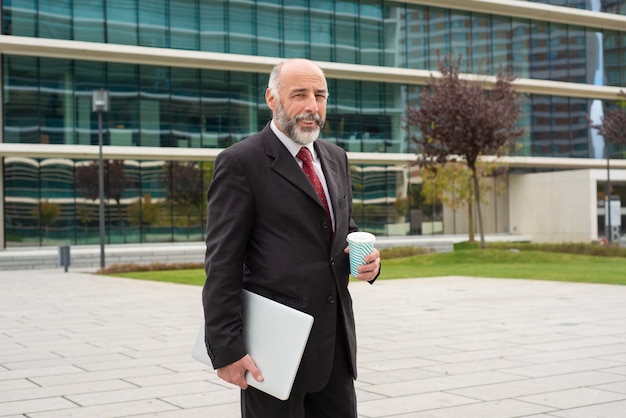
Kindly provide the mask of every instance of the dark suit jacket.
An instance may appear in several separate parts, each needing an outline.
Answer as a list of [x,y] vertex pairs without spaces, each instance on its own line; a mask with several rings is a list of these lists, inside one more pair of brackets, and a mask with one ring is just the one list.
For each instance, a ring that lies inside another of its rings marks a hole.
[[206,252],[205,264],[206,278],[203,293],[207,350],[215,368],[219,368],[238,360],[246,354],[242,338],[241,309],[241,289],[246,288],[314,316],[314,325],[294,385],[295,392],[313,392],[323,389],[331,370],[338,320],[343,321],[353,374],[356,379],[356,339],[351,297],[348,291],[349,260],[344,251],[347,233],[358,230],[352,218],[352,196],[350,171],[346,153],[338,146],[319,140],[314,143],[322,164],[334,213],[336,226],[331,242],[325,210],[312,186],[294,158],[275,135],[268,124],[263,130],[221,152],[215,162],[213,178],[208,191]]

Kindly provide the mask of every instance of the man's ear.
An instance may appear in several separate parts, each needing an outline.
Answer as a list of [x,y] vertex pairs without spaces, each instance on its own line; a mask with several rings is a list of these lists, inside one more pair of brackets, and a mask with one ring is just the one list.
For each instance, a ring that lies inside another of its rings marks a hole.
[[268,106],[272,111],[274,113],[275,113],[277,106],[277,100],[275,96],[274,96],[269,88],[267,88],[265,94],[265,99]]

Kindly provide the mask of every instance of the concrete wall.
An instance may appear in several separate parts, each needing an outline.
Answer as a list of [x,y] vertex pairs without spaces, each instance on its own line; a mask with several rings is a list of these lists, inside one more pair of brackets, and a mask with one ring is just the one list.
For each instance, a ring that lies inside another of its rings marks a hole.
[[[573,170],[567,171],[510,175],[510,218],[511,232],[515,234],[530,234],[534,242],[588,242],[598,239],[597,222],[597,191],[596,182],[601,174],[601,170]],[[602,177],[606,180],[606,171]]]

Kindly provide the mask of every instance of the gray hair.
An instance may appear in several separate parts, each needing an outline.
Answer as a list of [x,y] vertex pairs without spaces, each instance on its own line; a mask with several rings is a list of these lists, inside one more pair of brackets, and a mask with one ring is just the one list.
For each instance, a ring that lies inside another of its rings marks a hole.
[[274,66],[270,74],[268,84],[268,88],[274,98],[279,99],[278,91],[280,90],[280,74],[283,65],[286,61],[283,61]]

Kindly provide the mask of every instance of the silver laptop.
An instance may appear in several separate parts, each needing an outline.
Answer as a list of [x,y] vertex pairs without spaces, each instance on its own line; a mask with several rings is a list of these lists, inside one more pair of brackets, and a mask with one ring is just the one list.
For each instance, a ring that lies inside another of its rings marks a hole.
[[[312,316],[244,289],[243,294],[244,307],[243,318],[244,341],[248,352],[263,375],[264,381],[259,383],[248,373],[246,377],[247,384],[282,400],[286,400],[289,396],[313,323]],[[204,341],[204,322],[200,328],[192,354],[193,358],[206,364],[212,366]]]

